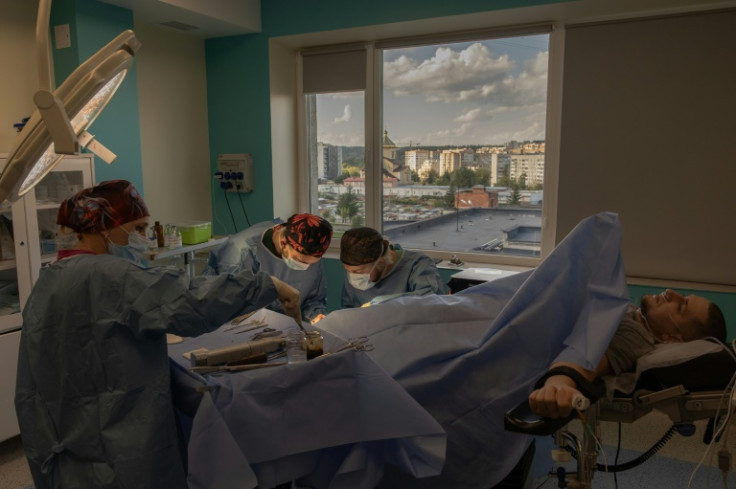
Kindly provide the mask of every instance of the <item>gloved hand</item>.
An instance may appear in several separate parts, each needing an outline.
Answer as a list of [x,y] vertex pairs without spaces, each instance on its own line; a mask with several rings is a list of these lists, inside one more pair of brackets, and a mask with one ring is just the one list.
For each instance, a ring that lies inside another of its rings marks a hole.
[[279,301],[281,302],[284,309],[285,314],[294,318],[297,324],[301,325],[301,305],[300,292],[296,289],[272,275],[271,277],[277,292]]

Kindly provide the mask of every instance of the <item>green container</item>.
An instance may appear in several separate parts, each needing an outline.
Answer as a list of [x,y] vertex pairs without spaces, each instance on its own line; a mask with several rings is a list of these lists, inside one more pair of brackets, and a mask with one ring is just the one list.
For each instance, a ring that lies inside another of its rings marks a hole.
[[181,234],[183,245],[192,245],[207,242],[211,236],[211,221],[186,221],[176,225]]

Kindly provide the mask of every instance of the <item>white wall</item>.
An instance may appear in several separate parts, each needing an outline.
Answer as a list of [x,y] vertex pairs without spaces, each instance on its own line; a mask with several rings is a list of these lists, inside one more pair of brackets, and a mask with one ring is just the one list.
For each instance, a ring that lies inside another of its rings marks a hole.
[[30,116],[35,107],[32,101],[33,94],[38,88],[38,72],[36,64],[35,29],[38,0],[1,0],[0,5],[0,64],[2,71],[0,78],[0,153],[8,153],[17,141],[17,133],[13,127],[13,123],[18,123],[25,117]]
[[134,28],[137,39],[143,44],[136,57],[141,137],[142,167],[146,201],[153,219],[172,224],[185,219],[212,220],[211,192],[213,181],[210,173],[204,40],[183,35],[167,28],[141,23],[135,19]]

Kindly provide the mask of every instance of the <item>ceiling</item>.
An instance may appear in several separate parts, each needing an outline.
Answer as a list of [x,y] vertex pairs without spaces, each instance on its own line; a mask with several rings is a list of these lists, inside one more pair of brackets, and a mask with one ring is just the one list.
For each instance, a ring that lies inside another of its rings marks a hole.
[[100,0],[100,1],[128,9],[134,12],[134,23],[155,24],[161,25],[165,28],[175,30],[187,35],[203,38],[219,37],[260,32],[261,28],[260,5],[260,0],[209,0],[205,2],[198,0]]

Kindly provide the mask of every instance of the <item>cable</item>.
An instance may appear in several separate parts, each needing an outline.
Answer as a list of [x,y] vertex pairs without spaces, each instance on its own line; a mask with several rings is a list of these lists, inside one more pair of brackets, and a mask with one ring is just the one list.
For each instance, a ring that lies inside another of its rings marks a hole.
[[[237,193],[246,221],[249,227],[251,226],[245,207],[243,203],[242,198],[240,191],[237,192]],[[238,189],[240,188],[240,184],[236,185]]]
[[[618,432],[617,445],[614,462],[614,466],[618,465],[619,458],[621,446],[622,432],[622,424],[620,421],[618,424]],[[616,489],[618,489],[617,472],[613,472],[614,481],[614,485]]]
[[235,234],[236,232],[237,234],[238,230],[235,220],[234,215],[231,208],[228,197],[227,196],[227,190],[223,187],[223,191],[226,203],[235,229]]

